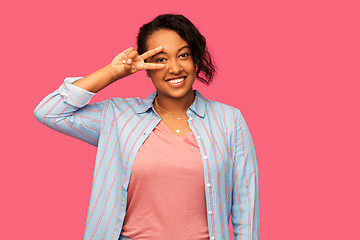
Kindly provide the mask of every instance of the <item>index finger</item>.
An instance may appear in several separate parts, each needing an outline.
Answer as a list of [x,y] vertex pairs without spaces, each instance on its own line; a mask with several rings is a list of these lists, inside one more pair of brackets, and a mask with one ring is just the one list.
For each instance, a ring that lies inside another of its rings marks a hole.
[[160,45],[159,47],[152,49],[146,52],[141,55],[141,58],[145,60],[146,59],[153,56],[158,53],[162,51],[163,49],[162,45],[161,47]]

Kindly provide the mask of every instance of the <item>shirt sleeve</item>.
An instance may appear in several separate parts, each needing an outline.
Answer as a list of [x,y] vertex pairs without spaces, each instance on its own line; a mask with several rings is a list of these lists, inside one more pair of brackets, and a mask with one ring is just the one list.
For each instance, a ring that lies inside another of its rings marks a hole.
[[260,225],[259,220],[259,202],[258,179],[258,169],[254,143],[247,125],[240,111],[238,111],[238,116],[236,119],[236,138],[235,154],[233,174],[232,179],[233,183],[232,194],[232,205],[231,210],[233,231],[235,240],[243,239],[250,240],[259,240],[259,234]]
[[92,97],[95,93],[90,92],[74,85],[72,83],[82,78],[83,77],[67,77],[62,85],[55,91],[44,98],[35,109],[34,112],[35,117],[43,124],[55,130],[79,139],[95,146],[97,146],[101,128],[103,108],[104,108],[105,102],[100,102],[92,104],[88,104]]

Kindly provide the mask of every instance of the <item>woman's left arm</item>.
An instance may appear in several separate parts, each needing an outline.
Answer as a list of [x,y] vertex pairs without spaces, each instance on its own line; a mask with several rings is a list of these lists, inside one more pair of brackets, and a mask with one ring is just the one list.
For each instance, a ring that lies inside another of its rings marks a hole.
[[236,122],[236,139],[235,152],[232,181],[233,181],[232,196],[232,205],[231,210],[233,231],[235,239],[250,240],[259,240],[259,229],[260,225],[259,220],[259,201],[258,178],[258,170],[257,161],[254,144],[248,127],[240,111],[238,111]]

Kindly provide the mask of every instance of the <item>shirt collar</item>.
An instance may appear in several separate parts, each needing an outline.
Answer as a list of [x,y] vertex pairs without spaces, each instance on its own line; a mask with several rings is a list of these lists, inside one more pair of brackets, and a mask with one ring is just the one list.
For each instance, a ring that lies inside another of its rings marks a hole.
[[[202,117],[204,117],[205,111],[206,100],[197,90],[193,90],[195,95],[195,98],[193,102],[189,108],[199,116]],[[157,94],[157,92],[155,91],[145,99],[137,105],[136,106],[136,112],[140,114],[140,113],[144,113],[149,110],[148,109],[152,107],[154,110],[153,102]]]

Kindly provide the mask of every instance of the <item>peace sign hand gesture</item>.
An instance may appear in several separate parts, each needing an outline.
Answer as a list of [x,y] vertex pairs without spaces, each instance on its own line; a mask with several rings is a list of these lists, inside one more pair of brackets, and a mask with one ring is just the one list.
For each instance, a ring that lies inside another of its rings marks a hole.
[[150,50],[140,55],[135,51],[133,47],[128,48],[116,56],[109,65],[117,79],[119,79],[127,76],[141,70],[150,70],[161,69],[166,66],[164,64],[156,63],[145,63],[144,60],[155,55],[163,50],[162,46]]

